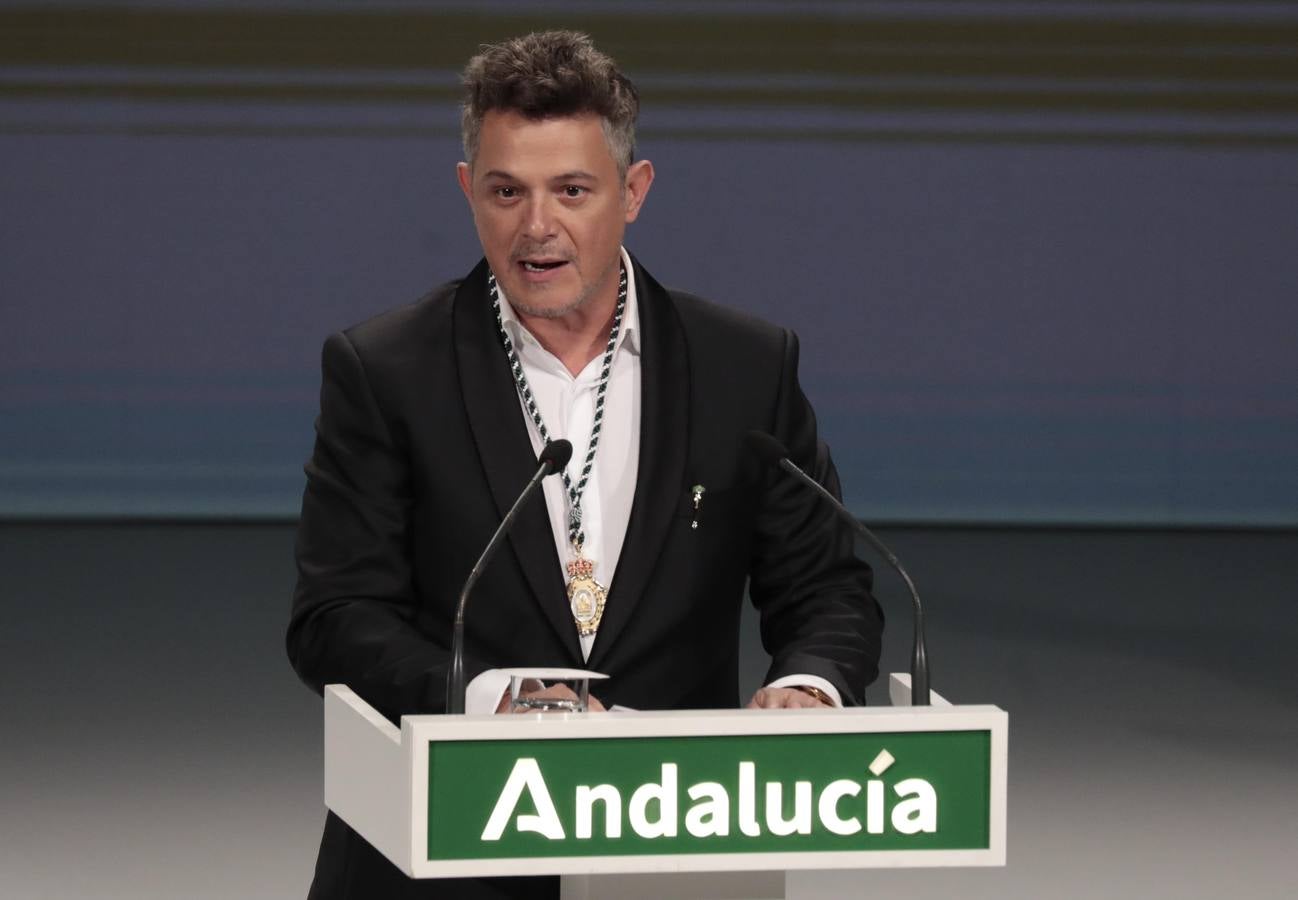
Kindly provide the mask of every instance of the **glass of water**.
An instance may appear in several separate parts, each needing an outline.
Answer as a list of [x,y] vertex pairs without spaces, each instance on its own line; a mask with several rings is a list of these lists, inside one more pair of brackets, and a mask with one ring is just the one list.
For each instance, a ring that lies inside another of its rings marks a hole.
[[[511,712],[586,712],[588,708],[590,680],[607,678],[603,674],[573,669],[537,669],[508,669],[510,677],[509,694]],[[539,690],[557,688],[561,686],[567,687],[569,691],[560,691],[564,696],[535,696]]]

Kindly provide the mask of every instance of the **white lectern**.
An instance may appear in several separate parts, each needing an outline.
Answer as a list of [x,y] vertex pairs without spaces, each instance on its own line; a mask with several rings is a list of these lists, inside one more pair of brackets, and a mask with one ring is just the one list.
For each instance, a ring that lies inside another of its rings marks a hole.
[[1007,714],[993,706],[952,706],[934,695],[934,706],[908,708],[908,676],[894,674],[889,681],[893,707],[829,710],[632,712],[495,716],[405,716],[398,730],[344,685],[328,685],[325,694],[325,803],[410,877],[560,874],[564,898],[751,898],[827,898],[840,894],[824,871],[909,866],[996,866],[1005,864]]

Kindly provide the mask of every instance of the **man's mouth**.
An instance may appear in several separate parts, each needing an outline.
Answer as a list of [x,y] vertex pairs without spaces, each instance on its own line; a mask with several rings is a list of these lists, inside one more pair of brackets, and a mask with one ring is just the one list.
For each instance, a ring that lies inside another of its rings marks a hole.
[[525,271],[536,273],[548,271],[555,269],[567,264],[567,260],[545,259],[524,259],[519,262]]

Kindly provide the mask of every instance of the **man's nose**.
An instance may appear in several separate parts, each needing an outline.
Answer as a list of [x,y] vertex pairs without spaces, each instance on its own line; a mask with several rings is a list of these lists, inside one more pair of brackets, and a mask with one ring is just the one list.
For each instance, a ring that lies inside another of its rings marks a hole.
[[557,223],[555,217],[555,210],[550,197],[543,195],[533,195],[528,204],[526,214],[525,228],[528,236],[535,240],[543,240],[553,237],[557,232]]

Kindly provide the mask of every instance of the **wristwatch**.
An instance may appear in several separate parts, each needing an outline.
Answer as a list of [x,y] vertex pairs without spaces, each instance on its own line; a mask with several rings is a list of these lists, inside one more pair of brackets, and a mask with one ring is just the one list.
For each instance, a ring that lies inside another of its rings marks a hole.
[[826,706],[831,707],[836,707],[837,705],[829,695],[824,691],[811,685],[791,685],[792,688],[807,694]]

